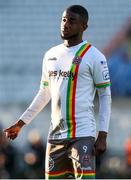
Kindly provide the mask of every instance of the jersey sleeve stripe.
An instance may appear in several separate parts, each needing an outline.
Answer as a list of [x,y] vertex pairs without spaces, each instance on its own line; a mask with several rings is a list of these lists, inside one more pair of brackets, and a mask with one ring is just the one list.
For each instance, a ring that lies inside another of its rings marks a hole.
[[49,84],[48,81],[41,81],[40,83],[41,87],[45,87],[50,85]]
[[101,88],[111,86],[111,83],[109,82],[105,82],[103,83],[98,84],[94,85],[97,87],[95,88]]

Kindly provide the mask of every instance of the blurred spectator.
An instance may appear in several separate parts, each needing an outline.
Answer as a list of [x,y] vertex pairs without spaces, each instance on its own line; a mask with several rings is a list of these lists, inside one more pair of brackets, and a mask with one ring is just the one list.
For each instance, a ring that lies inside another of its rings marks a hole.
[[[45,158],[45,150],[46,148],[44,144],[42,139],[41,138],[39,133],[38,130],[34,129],[33,130],[32,129],[28,135],[28,142],[29,140],[28,147],[28,151],[26,151],[25,155],[24,153],[25,169],[25,174],[26,178],[43,178],[44,174],[44,172],[45,166],[44,168],[45,161],[44,156]],[[43,172],[42,170],[43,168]]]
[[131,168],[131,137],[130,137],[126,140],[125,147],[125,152],[126,158],[127,166]]
[[114,37],[108,45],[104,48],[103,52],[106,56],[109,61],[108,62],[109,67],[110,75],[112,86],[112,93],[113,95],[122,96],[131,96],[131,18],[129,18],[125,25],[122,28]]
[[[43,179],[45,166],[44,168],[45,163],[44,160],[45,162],[44,156],[45,158],[45,149],[46,149],[42,139],[41,138],[39,132],[36,130],[35,129],[31,131],[30,132],[28,136],[28,144],[22,149],[22,153],[19,149],[19,152],[13,145],[9,143],[3,132],[3,129],[0,125],[0,179],[16,179],[16,178],[20,179],[24,178],[25,179],[33,179],[38,178]],[[43,168],[43,172],[42,170]]]
[[127,174],[127,178],[131,178],[131,134],[127,139],[125,143],[125,157],[127,169],[127,173],[125,174]]

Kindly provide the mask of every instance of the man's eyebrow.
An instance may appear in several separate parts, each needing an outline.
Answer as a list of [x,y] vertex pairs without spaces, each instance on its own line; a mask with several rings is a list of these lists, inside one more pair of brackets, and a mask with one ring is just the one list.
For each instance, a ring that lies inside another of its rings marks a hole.
[[74,16],[66,17],[68,16],[62,16],[62,18],[67,18],[71,20],[75,20],[78,19]]

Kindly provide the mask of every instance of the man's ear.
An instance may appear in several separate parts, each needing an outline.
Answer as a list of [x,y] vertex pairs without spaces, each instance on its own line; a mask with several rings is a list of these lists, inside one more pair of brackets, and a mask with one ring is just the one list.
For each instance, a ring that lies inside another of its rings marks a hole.
[[88,24],[83,24],[83,28],[84,32],[88,27]]

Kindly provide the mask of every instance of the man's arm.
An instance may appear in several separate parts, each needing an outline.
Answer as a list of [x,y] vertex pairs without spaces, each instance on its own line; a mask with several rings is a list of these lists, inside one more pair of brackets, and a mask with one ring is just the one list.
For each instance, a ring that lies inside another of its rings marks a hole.
[[36,96],[29,107],[27,109],[20,117],[19,119],[23,120],[26,123],[24,124],[29,124],[37,115],[48,103],[50,100],[50,94],[49,87],[42,87],[44,88],[40,88],[40,89]]
[[50,99],[50,95],[48,87],[44,88],[46,89],[40,89],[36,96],[31,104],[27,109],[22,115],[16,123],[12,126],[4,130],[6,137],[7,137],[12,140],[16,138],[20,132],[23,126],[30,123],[35,117],[46,105],[49,101]]
[[94,81],[94,84],[97,90],[99,98],[99,131],[98,136],[96,140],[95,147],[96,155],[101,153],[105,151],[106,149],[106,141],[109,125],[110,116],[111,110],[111,101],[110,80],[108,67],[107,62],[105,57],[101,52],[94,48],[94,57],[92,63],[90,67],[91,67],[92,76]]
[[106,143],[108,131],[110,118],[111,110],[111,94],[110,87],[105,87],[107,88],[102,88],[98,89],[99,101],[99,131],[98,136],[95,143],[95,151],[96,155],[98,155],[106,151],[106,147],[107,145]]

